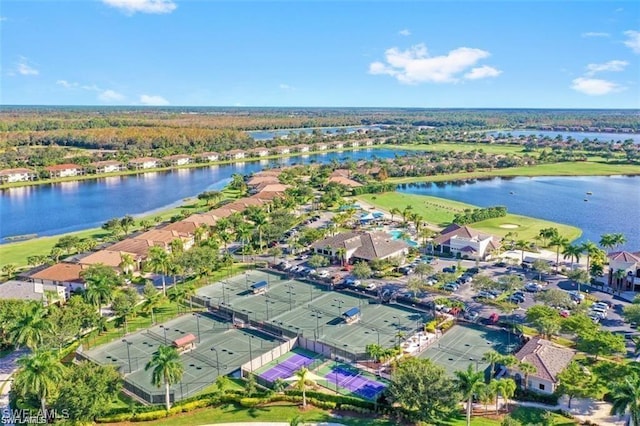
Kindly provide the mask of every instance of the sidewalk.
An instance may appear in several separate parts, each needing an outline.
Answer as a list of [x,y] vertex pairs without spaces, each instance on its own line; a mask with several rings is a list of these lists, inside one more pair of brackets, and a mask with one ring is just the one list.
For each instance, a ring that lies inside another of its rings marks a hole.
[[0,421],[2,418],[2,413],[4,410],[9,408],[9,394],[11,387],[12,380],[11,377],[17,368],[16,360],[28,352],[26,349],[21,349],[13,352],[0,359]]

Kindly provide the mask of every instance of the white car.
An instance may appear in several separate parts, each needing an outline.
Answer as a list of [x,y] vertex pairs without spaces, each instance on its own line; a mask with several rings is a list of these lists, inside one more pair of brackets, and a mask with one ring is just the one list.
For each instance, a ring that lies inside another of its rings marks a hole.
[[317,276],[321,278],[325,278],[329,277],[329,272],[325,270],[324,270],[317,272]]
[[605,310],[606,312],[609,308],[609,307],[606,303],[602,302],[597,302],[592,305],[592,308],[601,308]]
[[600,316],[601,320],[602,319],[606,318],[607,314],[607,311],[604,309],[596,307],[592,307],[590,311],[592,313],[594,313]]
[[368,290],[375,290],[377,286],[376,285],[375,283],[371,283],[366,286],[367,291]]

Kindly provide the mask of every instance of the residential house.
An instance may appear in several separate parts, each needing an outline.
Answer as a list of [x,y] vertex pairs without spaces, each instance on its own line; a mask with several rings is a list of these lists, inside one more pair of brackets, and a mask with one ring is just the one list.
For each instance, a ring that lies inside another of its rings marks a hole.
[[267,176],[258,175],[254,175],[246,182],[248,187],[253,187],[258,186],[264,184],[275,184],[280,183],[278,176],[267,175]]
[[8,169],[0,170],[0,183],[5,183],[22,182],[34,180],[36,179],[37,175],[34,171],[26,168],[14,168]]
[[84,174],[84,170],[82,166],[75,164],[66,163],[68,164],[63,164],[45,167],[45,169],[49,174],[50,177],[53,178],[72,177],[77,176]]
[[95,169],[95,173],[109,173],[118,172],[123,169],[123,165],[121,162],[114,160],[104,160],[106,161],[101,161],[90,163]]
[[187,155],[183,154],[175,154],[177,155],[172,155],[164,158],[164,160],[168,162],[171,166],[180,166],[189,164],[191,161],[191,157]]
[[366,146],[372,146],[374,143],[372,139],[368,139],[363,142],[363,144]]
[[[370,261],[376,259],[385,259],[399,257],[404,257],[408,254],[409,246],[406,242],[401,239],[395,239],[389,234],[385,232],[344,232],[331,237],[325,238],[312,244],[311,247],[314,252],[336,258],[342,257],[345,262]],[[340,257],[340,251],[344,252]]]
[[335,149],[343,149],[344,147],[344,143],[342,142],[336,142],[332,144],[332,148]]
[[309,145],[303,144],[299,145],[298,145],[295,147],[298,152],[301,153],[306,153],[310,151],[310,149]]
[[291,188],[291,185],[282,184],[278,183],[263,183],[252,188],[252,193],[272,192],[283,193],[289,188]]
[[206,162],[211,162],[218,161],[220,157],[218,153],[214,152],[206,152],[198,155],[198,157],[201,161]]
[[23,278],[27,278],[29,281],[46,285],[63,286],[68,299],[72,292],[85,289],[85,285],[84,281],[81,277],[81,272],[86,269],[84,265],[63,262],[52,265],[29,275],[23,276]]
[[360,146],[360,142],[356,140],[357,141],[352,141],[350,144],[351,147],[358,147]]
[[528,375],[526,384],[524,383],[525,375],[515,366],[509,368],[507,374],[512,377],[520,386],[524,386],[529,390],[546,394],[551,394],[555,392],[558,385],[558,374],[566,368],[577,352],[564,346],[557,345],[547,340],[538,337],[534,337],[529,340],[515,355],[519,362],[526,362],[531,364],[536,368],[536,372]]
[[135,264],[129,269],[122,272],[134,272],[140,269],[143,257],[135,253],[129,253],[121,251],[112,250],[110,246],[107,249],[101,250],[91,253],[84,257],[79,259],[77,262],[82,265],[87,265],[102,264],[118,270],[122,270],[121,265],[122,263],[123,255],[130,255],[133,259]]
[[45,284],[33,282],[16,280],[11,280],[0,284],[0,300],[17,300],[38,301],[42,302],[45,306],[51,303],[63,303],[67,300],[65,287],[53,284]]
[[143,240],[128,238],[123,240],[108,247],[108,250],[118,252],[124,252],[133,254],[137,257],[143,260],[147,258],[149,250],[152,246],[161,245],[149,240]]
[[347,186],[347,187],[354,188],[363,186],[362,184],[356,181],[346,177],[342,176],[333,176],[328,179],[328,182],[332,182]]
[[328,149],[328,145],[325,143],[319,143],[315,145],[314,150],[320,151],[324,151]]
[[291,151],[289,147],[287,146],[278,146],[271,149],[271,150],[274,155],[286,155],[290,153]]
[[226,159],[234,159],[236,160],[245,158],[245,151],[238,149],[234,149],[236,150],[232,150],[228,151],[224,154]]
[[138,240],[147,241],[156,246],[160,246],[170,251],[171,242],[177,239],[183,241],[183,248],[185,251],[191,248],[194,244],[194,236],[173,230],[157,229],[152,229],[143,233],[129,238],[132,240]]
[[128,164],[131,168],[136,169],[148,169],[155,168],[159,167],[159,159],[151,157],[142,157],[129,160]]
[[252,150],[253,155],[257,157],[264,157],[269,155],[269,149],[265,147],[260,147]]
[[435,249],[441,253],[451,253],[457,257],[473,259],[485,260],[491,256],[491,252],[500,246],[500,238],[489,234],[485,234],[466,226],[461,226],[456,224],[452,224],[440,232],[442,233],[431,242]]
[[[610,287],[620,291],[636,291],[640,285],[640,251],[632,253],[624,251],[608,253],[609,263],[609,267],[608,282]],[[617,271],[623,271],[621,274]]]

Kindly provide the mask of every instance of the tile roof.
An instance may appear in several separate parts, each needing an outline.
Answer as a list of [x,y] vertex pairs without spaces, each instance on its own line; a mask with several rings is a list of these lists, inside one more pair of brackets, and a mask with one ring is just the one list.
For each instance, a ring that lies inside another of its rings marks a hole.
[[[570,363],[576,352],[571,349],[557,345],[547,340],[537,337],[530,339],[515,355],[520,362],[528,362],[534,365],[537,369],[536,373],[529,375],[532,377],[537,377],[553,382],[557,382],[557,375]],[[514,366],[513,370],[519,370]]]
[[484,240],[491,237],[491,242],[495,245],[499,239],[496,237],[489,234],[484,234],[467,226],[461,226],[456,224],[452,224],[441,231],[441,234],[433,240],[434,244],[439,245],[446,245],[450,243],[452,237],[459,237],[473,239]]
[[359,187],[363,186],[362,184],[354,180],[341,176],[339,176],[329,177],[328,182],[333,182],[354,188],[355,187]]
[[114,166],[118,166],[122,164],[120,161],[112,160],[106,160],[102,161],[92,162],[91,165],[94,166],[98,167],[105,166],[109,166],[113,165]]
[[8,175],[17,174],[30,173],[34,173],[34,171],[30,169],[24,168],[13,168],[11,169],[6,169],[0,170],[0,175]]
[[94,252],[80,259],[79,259],[78,263],[85,265],[101,264],[115,268],[119,267],[119,266],[122,261],[122,254],[131,254],[134,258],[139,256],[134,253],[128,253],[121,251],[117,251],[107,248],[107,249]]
[[266,175],[264,176],[254,176],[247,181],[247,185],[251,186],[255,186],[266,183],[271,184],[279,184],[280,182],[278,177],[276,176],[270,175]]
[[173,341],[173,346],[180,348],[181,347],[194,342],[196,341],[196,336],[190,333],[178,338]]
[[108,248],[110,250],[117,251],[121,251],[134,254],[139,256],[146,257],[148,254],[149,248],[155,246],[163,246],[160,244],[155,244],[154,242],[147,240],[143,240],[133,239],[129,238],[121,241],[113,245]]
[[156,162],[160,160],[158,158],[150,157],[139,157],[141,158],[136,158],[129,160],[129,163],[139,163],[152,162]]
[[170,244],[174,239],[188,240],[190,235],[173,230],[157,229],[152,229],[139,235],[132,237],[132,239],[137,240],[144,240],[151,241],[159,245]]
[[50,171],[58,171],[72,169],[82,169],[82,166],[75,164],[68,163],[64,164],[56,165],[45,167],[45,170]]
[[633,263],[640,262],[640,253],[632,253],[625,251],[621,251],[617,252],[613,252],[608,254],[608,258],[611,260],[616,261],[629,263]]
[[409,247],[405,241],[398,239],[394,240],[391,235],[384,232],[358,233],[359,232],[345,232],[324,239],[312,244],[312,248],[321,249],[329,247],[333,249],[344,248],[348,250],[356,249],[352,256],[360,259],[369,260],[386,257]]
[[288,185],[277,183],[268,184],[270,183],[265,183],[257,186],[256,189],[259,192],[278,192],[283,193],[286,189],[291,188],[291,185]]
[[84,266],[79,264],[63,263],[57,263],[30,276],[30,278],[37,279],[60,282],[81,282],[83,281],[80,275],[81,272],[84,268]]

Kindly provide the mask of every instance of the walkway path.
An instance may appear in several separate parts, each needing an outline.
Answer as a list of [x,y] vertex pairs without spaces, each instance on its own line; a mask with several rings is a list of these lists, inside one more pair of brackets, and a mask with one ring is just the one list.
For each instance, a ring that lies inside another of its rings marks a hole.
[[9,408],[9,393],[12,381],[11,377],[17,368],[17,364],[16,363],[17,359],[26,354],[27,350],[25,349],[14,351],[13,352],[0,359],[0,421],[1,423],[4,411]]

